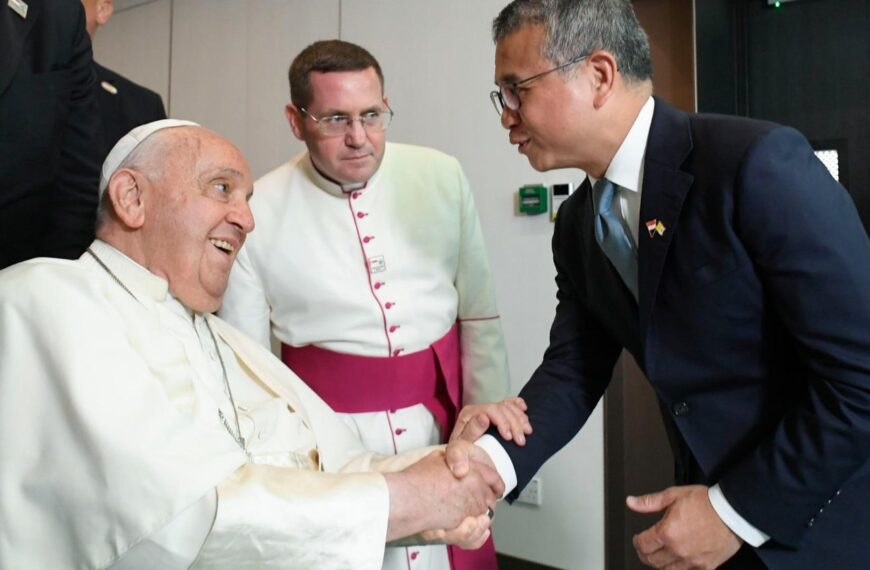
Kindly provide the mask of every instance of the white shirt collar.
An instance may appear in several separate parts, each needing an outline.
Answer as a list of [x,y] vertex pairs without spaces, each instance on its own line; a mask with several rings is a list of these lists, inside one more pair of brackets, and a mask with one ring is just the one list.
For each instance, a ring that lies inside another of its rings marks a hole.
[[613,158],[604,176],[616,185],[630,191],[637,192],[642,188],[643,163],[654,110],[654,97],[649,97],[641,109],[632,126]]

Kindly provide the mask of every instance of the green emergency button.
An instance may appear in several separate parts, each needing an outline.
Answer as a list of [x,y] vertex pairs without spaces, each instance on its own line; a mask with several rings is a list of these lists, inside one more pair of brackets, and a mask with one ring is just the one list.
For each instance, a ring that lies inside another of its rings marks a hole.
[[518,206],[519,212],[529,215],[545,214],[548,210],[548,200],[547,202],[548,191],[547,187],[541,184],[531,184],[522,186],[518,191]]

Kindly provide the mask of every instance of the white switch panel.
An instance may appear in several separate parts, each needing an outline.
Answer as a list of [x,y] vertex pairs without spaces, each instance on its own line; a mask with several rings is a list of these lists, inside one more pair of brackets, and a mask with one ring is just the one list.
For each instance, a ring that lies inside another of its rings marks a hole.
[[542,506],[542,482],[540,477],[533,477],[517,498],[516,502],[521,503],[538,506]]

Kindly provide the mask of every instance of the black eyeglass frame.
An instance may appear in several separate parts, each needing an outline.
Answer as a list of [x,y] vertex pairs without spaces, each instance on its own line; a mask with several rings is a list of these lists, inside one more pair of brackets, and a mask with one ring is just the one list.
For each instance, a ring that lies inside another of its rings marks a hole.
[[[511,111],[518,111],[521,102],[516,89],[521,85],[527,83],[553,72],[561,70],[578,63],[587,58],[590,54],[589,53],[576,57],[565,63],[527,78],[504,85],[499,85],[499,89],[490,92],[490,99],[498,115],[501,116],[505,108]],[[512,97],[517,100],[516,107],[508,104],[503,94],[504,89],[507,89],[513,93]]]

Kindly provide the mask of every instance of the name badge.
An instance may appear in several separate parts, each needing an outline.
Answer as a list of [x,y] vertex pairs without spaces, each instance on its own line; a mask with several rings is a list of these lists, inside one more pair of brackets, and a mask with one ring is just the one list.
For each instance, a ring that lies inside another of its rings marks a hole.
[[28,5],[22,0],[8,0],[8,6],[20,16],[25,20],[27,15],[28,9]]
[[379,255],[368,259],[369,265],[369,269],[370,273],[377,273],[384,272],[386,269],[385,260],[383,255]]

